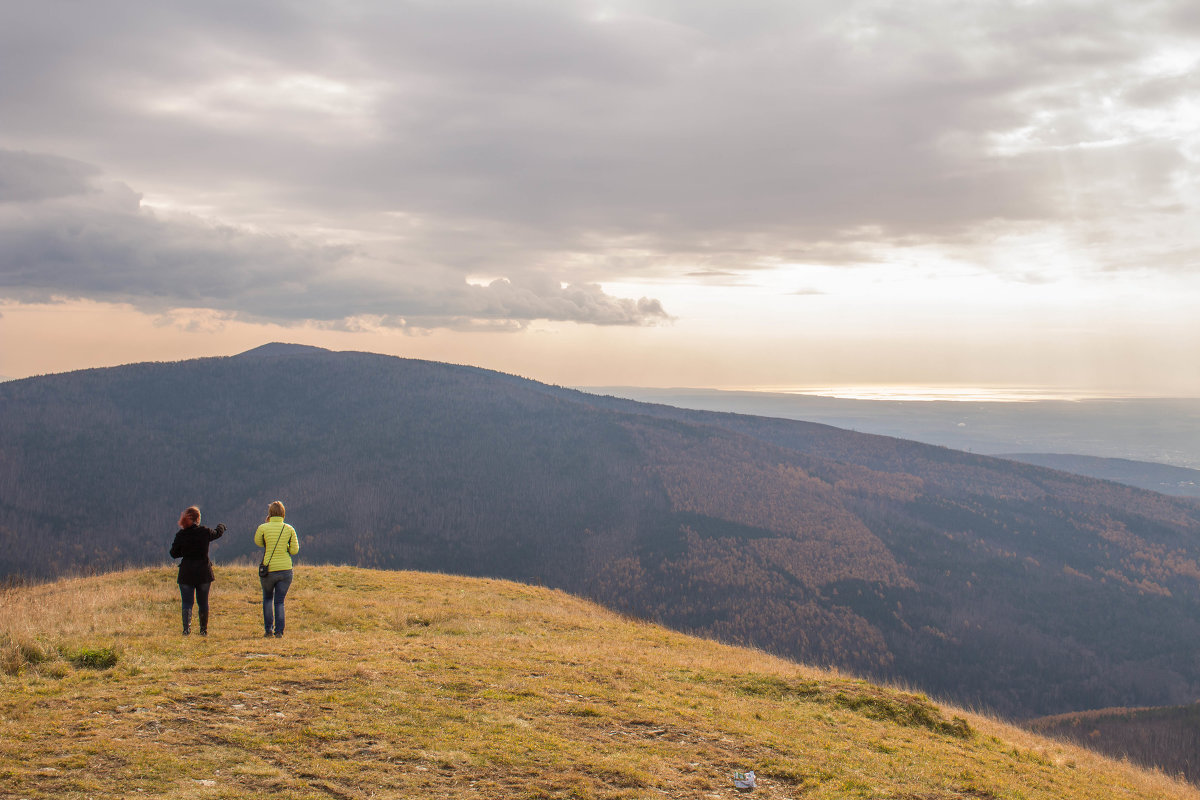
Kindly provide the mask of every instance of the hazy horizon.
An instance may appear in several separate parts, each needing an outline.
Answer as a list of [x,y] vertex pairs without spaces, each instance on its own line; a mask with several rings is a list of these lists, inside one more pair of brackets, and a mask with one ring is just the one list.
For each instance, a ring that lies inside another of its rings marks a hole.
[[[998,400],[988,396],[959,395],[951,401],[938,394],[914,401],[913,396],[881,393],[865,398],[827,395],[771,392],[731,392],[693,388],[588,387],[588,391],[639,401],[691,409],[814,422],[849,430],[922,442],[958,450],[1005,457],[1017,454],[1055,454],[1126,460],[1200,470],[1200,398],[1140,398],[1111,396],[1045,399]],[[1134,483],[1161,492],[1165,488]]]
[[[918,403],[981,403],[1018,404],[1048,402],[1074,403],[1093,400],[1179,400],[1200,399],[1200,394],[1143,394],[1053,386],[971,385],[883,384],[866,383],[826,386],[763,385],[759,386],[724,385],[692,386],[667,384],[579,384],[572,387],[584,392],[602,392],[626,390],[643,390],[653,392],[706,392],[722,394],[745,394],[793,396],[843,400]],[[114,360],[110,362],[20,376],[0,375],[0,382],[74,371],[80,369],[117,367],[142,362]],[[232,356],[236,353],[199,354],[196,358]],[[162,358],[147,361],[171,361],[188,359]],[[481,365],[462,362],[446,362],[486,368]],[[376,352],[355,348],[355,352]],[[391,353],[377,352],[382,355],[396,355]]]
[[786,386],[579,386],[580,390],[637,389],[672,391],[707,391],[723,393],[747,393],[767,395],[790,395],[864,401],[998,403],[1063,402],[1068,403],[1093,400],[1162,399],[1196,399],[1199,395],[1143,395],[1085,389],[1004,385],[1000,386],[964,385],[957,386],[908,384],[864,384],[838,386],[808,387]]

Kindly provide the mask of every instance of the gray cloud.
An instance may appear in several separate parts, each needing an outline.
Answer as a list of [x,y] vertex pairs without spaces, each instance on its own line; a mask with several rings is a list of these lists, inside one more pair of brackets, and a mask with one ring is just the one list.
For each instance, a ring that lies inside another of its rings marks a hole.
[[[247,318],[280,322],[314,320],[340,324],[350,317],[376,317],[375,325],[407,327],[490,325],[489,320],[520,325],[529,320],[544,319],[611,325],[648,324],[669,319],[658,300],[614,298],[595,285],[562,285],[547,277],[533,275],[516,282],[498,279],[485,286],[473,286],[451,271],[388,272],[392,265],[374,263],[360,250],[348,246],[318,245],[297,236],[267,235],[187,216],[163,216],[141,208],[141,197],[123,185],[65,184],[59,179],[64,160],[0,151],[0,186],[22,187],[24,181],[43,191],[11,192],[13,201],[0,208],[0,293],[28,302],[77,297],[130,302],[152,312],[181,307],[209,307]],[[90,175],[96,171],[71,162],[71,174]],[[50,174],[49,181],[31,180],[41,172]],[[62,197],[49,201],[50,189]]]
[[611,297],[597,284],[573,284],[561,287],[549,280],[515,282],[500,278],[484,287],[476,287],[472,294],[477,305],[474,316],[490,319],[530,319],[577,320],[603,325],[627,325],[666,320],[668,316],[659,301],[644,297],[638,300]]
[[33,201],[87,193],[90,179],[98,173],[97,169],[77,161],[50,155],[14,151],[0,150],[0,204]]
[[[1162,254],[1163,226],[1185,238],[1183,219],[1196,210],[1197,140],[1174,110],[1200,93],[1187,53],[1196,52],[1200,28],[1191,2],[814,2],[655,0],[404,3],[365,2],[151,3],[15,5],[0,26],[0,146],[57,155],[10,154],[0,165],[0,201],[62,200],[6,218],[4,233],[22,257],[5,256],[8,291],[135,294],[171,302],[205,302],[249,314],[282,292],[290,312],[333,321],[364,315],[462,325],[474,320],[574,319],[601,324],[637,324],[666,317],[660,307],[606,296],[596,285],[641,276],[737,274],[790,261],[841,265],[884,258],[888,248],[932,247],[1005,270],[997,239],[1054,229],[1099,269],[1121,269],[1154,252],[1158,268],[1192,269],[1190,240]],[[197,209],[190,221],[138,211],[107,212],[76,197],[95,176],[85,162],[147,194]],[[73,238],[61,233],[74,220],[95,224]],[[465,281],[479,275],[508,279],[482,288]],[[86,250],[105,268],[78,269]],[[1088,244],[1119,229],[1103,249]]]

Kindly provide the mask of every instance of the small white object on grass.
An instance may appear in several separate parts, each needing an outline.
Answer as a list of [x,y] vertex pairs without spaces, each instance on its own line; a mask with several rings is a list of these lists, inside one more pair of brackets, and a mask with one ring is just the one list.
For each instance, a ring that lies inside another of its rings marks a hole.
[[751,771],[742,772],[740,771],[734,773],[733,783],[735,788],[739,791],[746,792],[752,791],[756,786],[755,772]]

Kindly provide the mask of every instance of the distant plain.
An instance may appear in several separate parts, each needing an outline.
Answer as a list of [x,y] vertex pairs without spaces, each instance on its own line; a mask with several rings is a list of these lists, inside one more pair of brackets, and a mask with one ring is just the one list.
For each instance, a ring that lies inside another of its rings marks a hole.
[[825,396],[787,391],[732,391],[709,389],[612,386],[587,388],[583,391],[699,410],[720,411],[816,422],[861,432],[892,436],[987,455],[1050,453],[1136,460],[1194,469],[1200,468],[1200,398],[1129,398],[1064,395],[1061,399],[1012,399],[1018,397],[1044,398],[1045,394],[1033,392],[994,394],[1004,400],[888,400]]

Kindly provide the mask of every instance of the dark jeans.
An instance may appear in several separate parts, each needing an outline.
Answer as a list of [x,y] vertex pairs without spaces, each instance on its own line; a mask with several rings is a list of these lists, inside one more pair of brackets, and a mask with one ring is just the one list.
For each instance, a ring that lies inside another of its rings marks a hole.
[[189,621],[193,605],[198,603],[200,616],[207,619],[209,608],[209,594],[211,583],[208,582],[196,585],[179,583],[181,596],[183,620]]
[[273,633],[278,636],[284,634],[285,616],[284,603],[287,592],[293,580],[293,570],[271,571],[266,577],[260,578],[263,594],[263,616],[265,633]]

